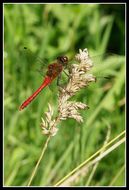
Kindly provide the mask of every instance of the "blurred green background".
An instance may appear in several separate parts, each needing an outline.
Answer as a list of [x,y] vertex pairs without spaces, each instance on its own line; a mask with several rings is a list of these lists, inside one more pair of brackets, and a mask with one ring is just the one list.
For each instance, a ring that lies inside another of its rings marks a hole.
[[[71,119],[64,121],[59,124],[59,130],[56,136],[51,139],[47,150],[38,170],[37,174],[32,183],[32,185],[42,186],[53,185],[60,179],[101,147],[105,139],[107,131],[107,122],[111,127],[111,139],[124,130],[125,122],[125,62],[124,58],[125,52],[125,4],[4,4],[4,185],[9,186],[26,186],[31,173],[41,152],[41,150],[46,139],[41,133],[40,123],[43,116],[48,107],[48,101],[56,112],[57,107],[57,94],[52,92],[47,88],[24,110],[20,113],[18,109],[22,102],[32,94],[42,82],[42,76],[33,71],[34,63],[30,64],[25,58],[22,50],[25,45],[38,56],[49,61],[55,59],[57,55],[65,54],[69,57],[73,57],[77,53],[79,49],[88,48],[90,55],[100,55],[107,52],[117,54],[114,56],[107,56],[95,69],[94,74],[114,74],[113,79],[109,80],[101,79],[96,83],[81,91],[73,99],[87,104],[91,109],[80,111],[84,119],[84,123],[78,124],[75,120]],[[109,186],[113,179],[124,165],[124,145],[121,146],[103,159],[100,163],[90,183],[91,186]],[[112,185],[117,186],[125,185],[124,170]],[[80,178],[78,182],[72,185],[85,186],[90,173],[89,171],[89,175]]]

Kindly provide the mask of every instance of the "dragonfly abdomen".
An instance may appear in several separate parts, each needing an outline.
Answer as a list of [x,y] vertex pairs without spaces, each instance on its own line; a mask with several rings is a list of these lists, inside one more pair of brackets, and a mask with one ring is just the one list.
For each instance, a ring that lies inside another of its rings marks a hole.
[[19,110],[21,111],[22,110],[31,103],[34,98],[48,85],[52,82],[53,79],[48,76],[45,77],[47,78],[45,78],[43,83],[42,84],[29,98],[24,102],[23,103],[20,107]]

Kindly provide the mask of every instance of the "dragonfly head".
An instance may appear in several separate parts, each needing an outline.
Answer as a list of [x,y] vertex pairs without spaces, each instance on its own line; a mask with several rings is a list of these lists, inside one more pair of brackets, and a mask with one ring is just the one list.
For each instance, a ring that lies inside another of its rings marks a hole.
[[67,65],[68,61],[68,57],[66,56],[58,56],[57,58],[58,62],[64,66]]

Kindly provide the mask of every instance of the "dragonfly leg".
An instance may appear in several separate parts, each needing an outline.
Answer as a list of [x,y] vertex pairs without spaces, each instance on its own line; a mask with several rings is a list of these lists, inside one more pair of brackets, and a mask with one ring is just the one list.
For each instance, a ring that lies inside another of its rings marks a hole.
[[60,84],[61,74],[59,74],[57,78],[57,86],[62,86]]
[[60,83],[61,75],[61,73],[57,78],[57,86],[64,90],[65,92],[64,86],[63,88],[63,84]]
[[[57,86],[58,86],[63,89],[64,89],[65,92],[67,90],[65,89],[63,84],[60,83],[62,75],[61,76],[61,72],[59,76],[58,74],[57,81]],[[67,76],[68,80],[67,83],[69,81],[70,77],[66,71],[64,69],[63,71],[66,76]],[[68,93],[69,93],[69,92],[68,91]]]
[[69,76],[65,70],[62,71],[66,74],[66,75],[69,79]]
[[[61,73],[60,73],[57,79],[57,86],[62,86],[60,83],[61,77]],[[68,78],[69,81],[69,76],[67,72],[64,70],[63,71]]]

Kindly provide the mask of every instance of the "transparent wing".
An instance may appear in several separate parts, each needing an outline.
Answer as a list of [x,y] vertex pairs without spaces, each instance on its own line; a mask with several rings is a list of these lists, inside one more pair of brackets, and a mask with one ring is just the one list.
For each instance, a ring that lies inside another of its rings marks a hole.
[[[103,78],[108,79],[116,75],[117,71],[118,69],[119,71],[120,66],[125,63],[125,59],[124,56],[112,53],[107,53],[103,54],[103,53],[101,54],[92,56],[91,54],[90,59],[92,60],[93,64],[93,66],[89,72],[90,72],[96,75],[97,78]],[[75,58],[70,60],[69,65],[78,63]]]
[[111,53],[108,53],[104,54],[100,56],[94,56],[90,58],[93,60],[93,65],[92,72],[98,74],[96,73],[100,74],[99,73],[103,75],[103,74],[106,75],[110,75],[114,76],[116,75],[116,71],[120,68],[121,64],[124,64],[124,56],[122,56],[115,54]]
[[34,72],[37,71],[43,76],[45,76],[46,72],[47,72],[48,64],[49,64],[47,59],[43,59],[38,56],[29,49],[30,48],[24,47],[23,51],[23,55],[28,64],[30,64],[32,69]]

